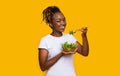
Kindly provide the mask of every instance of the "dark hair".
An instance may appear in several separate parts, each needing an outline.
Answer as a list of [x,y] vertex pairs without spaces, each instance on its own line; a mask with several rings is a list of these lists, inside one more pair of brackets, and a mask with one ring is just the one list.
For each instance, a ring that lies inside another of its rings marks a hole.
[[45,23],[47,24],[51,22],[52,22],[52,18],[55,13],[57,12],[61,12],[59,8],[56,6],[51,6],[47,7],[47,8],[43,10],[42,15],[43,13],[43,21],[47,22]]

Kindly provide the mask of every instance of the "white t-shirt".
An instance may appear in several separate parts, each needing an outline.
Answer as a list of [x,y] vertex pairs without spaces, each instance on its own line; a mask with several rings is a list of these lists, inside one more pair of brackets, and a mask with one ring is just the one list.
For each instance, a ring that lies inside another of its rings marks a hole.
[[[38,48],[44,48],[48,50],[49,54],[48,55],[48,59],[50,59],[59,54],[63,49],[62,48],[62,44],[67,41],[69,42],[67,43],[75,43],[76,41],[76,40],[73,36],[68,34],[64,34],[60,37],[56,37],[49,34],[48,35],[42,38],[40,42],[40,44]],[[54,65],[49,68],[46,74],[46,76],[76,76],[74,68],[73,59],[73,55],[65,55],[67,56],[62,56]]]

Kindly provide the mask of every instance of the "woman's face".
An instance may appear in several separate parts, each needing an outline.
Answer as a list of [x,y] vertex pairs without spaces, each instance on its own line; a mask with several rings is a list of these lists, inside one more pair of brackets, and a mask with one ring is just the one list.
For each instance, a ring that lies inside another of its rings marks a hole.
[[52,20],[51,24],[53,31],[59,32],[63,32],[65,28],[66,24],[66,20],[63,14],[59,12],[58,12],[54,14]]

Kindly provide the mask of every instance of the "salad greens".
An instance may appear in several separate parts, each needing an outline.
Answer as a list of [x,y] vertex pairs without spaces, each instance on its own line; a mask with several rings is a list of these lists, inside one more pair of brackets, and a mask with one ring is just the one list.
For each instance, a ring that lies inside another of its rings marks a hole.
[[76,44],[74,43],[69,44],[68,42],[64,42],[66,43],[62,44],[62,48],[67,50],[68,51],[72,50],[70,49],[75,49],[76,48]]
[[69,33],[70,35],[74,35],[75,32],[74,31],[70,31]]
[[70,35],[74,35],[76,32],[80,30],[80,28],[78,29],[74,30],[76,31],[71,30],[69,33]]

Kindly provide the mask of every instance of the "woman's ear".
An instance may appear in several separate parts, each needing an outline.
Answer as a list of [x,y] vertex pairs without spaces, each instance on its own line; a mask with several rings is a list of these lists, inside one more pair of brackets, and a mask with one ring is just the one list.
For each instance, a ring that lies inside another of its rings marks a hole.
[[50,23],[49,24],[49,25],[52,29],[53,25]]

